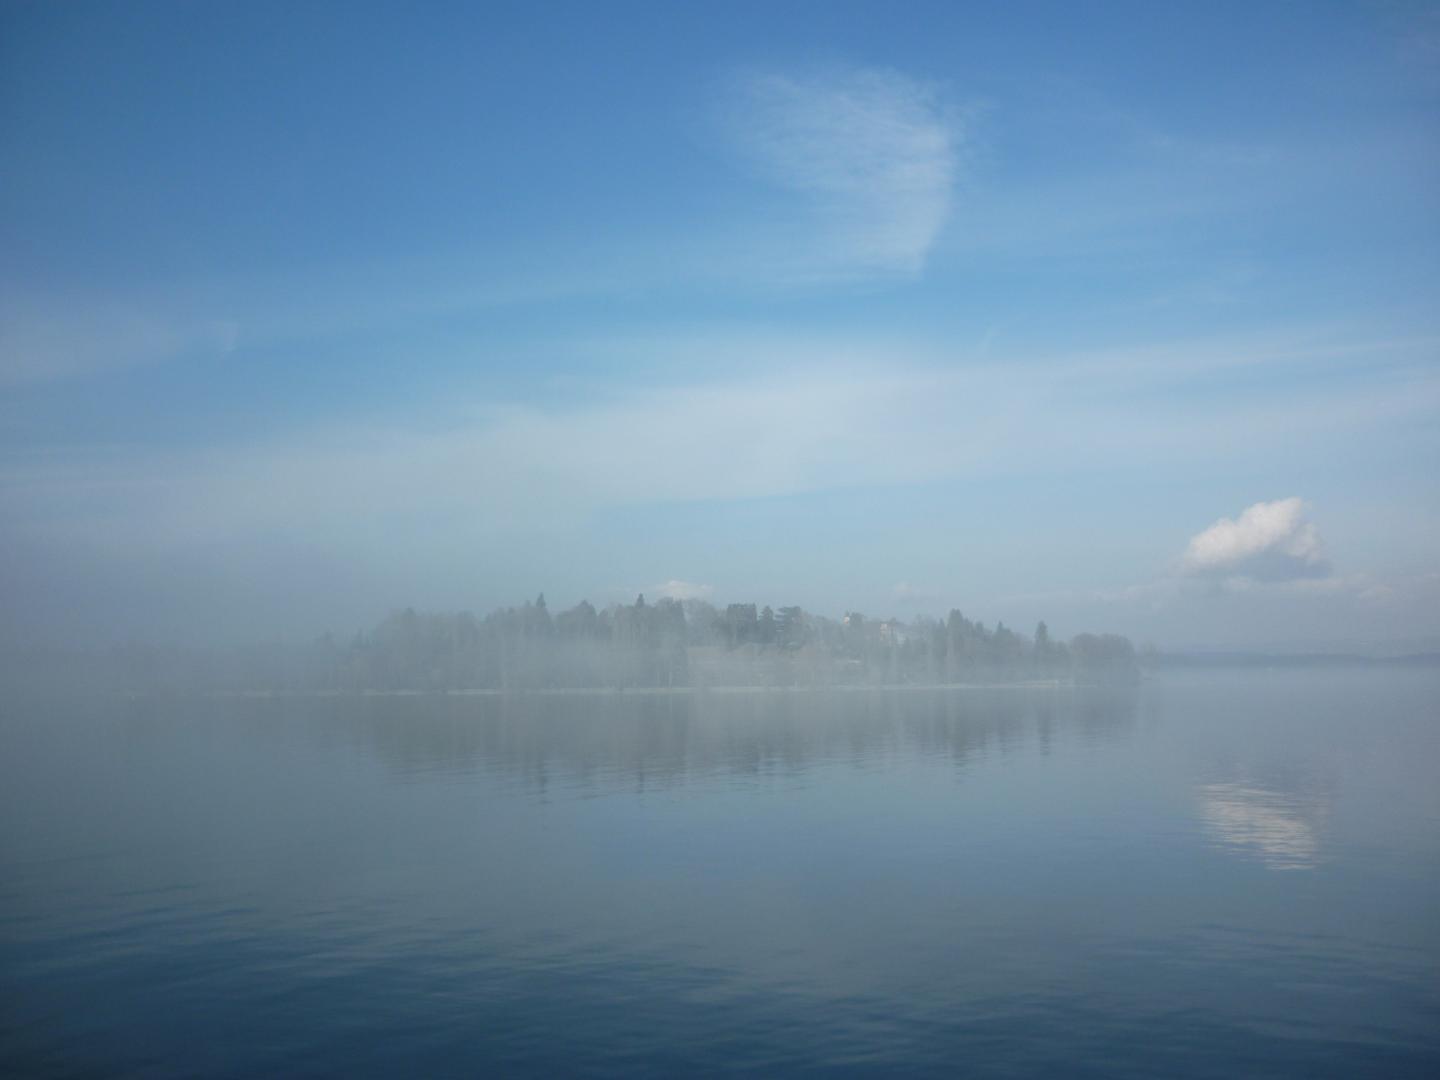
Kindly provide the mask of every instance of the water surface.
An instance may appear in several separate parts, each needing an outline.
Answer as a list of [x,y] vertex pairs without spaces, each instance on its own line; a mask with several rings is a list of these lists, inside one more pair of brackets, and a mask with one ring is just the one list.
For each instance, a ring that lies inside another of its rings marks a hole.
[[688,1074],[710,1072],[1124,1076],[1434,1076],[1440,1070],[1440,677],[1434,671],[1176,672],[1129,691],[1017,690],[537,697],[8,702],[0,719],[0,1073],[43,1076]]

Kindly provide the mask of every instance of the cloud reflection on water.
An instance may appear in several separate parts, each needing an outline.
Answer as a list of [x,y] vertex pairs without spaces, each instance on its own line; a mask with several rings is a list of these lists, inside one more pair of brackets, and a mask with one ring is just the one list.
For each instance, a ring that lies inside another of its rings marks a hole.
[[1243,857],[1258,858],[1267,868],[1277,870],[1313,869],[1321,860],[1320,830],[1325,814],[1324,806],[1316,800],[1248,783],[1220,782],[1199,785],[1198,792],[1201,825],[1221,848]]

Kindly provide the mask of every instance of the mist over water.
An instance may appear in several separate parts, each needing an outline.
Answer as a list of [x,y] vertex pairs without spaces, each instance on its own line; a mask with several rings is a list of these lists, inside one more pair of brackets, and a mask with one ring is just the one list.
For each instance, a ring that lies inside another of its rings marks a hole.
[[1440,65],[1440,7],[1433,2],[1217,4],[789,0],[785,3],[0,2],[0,1078],[526,1076],[1440,1077]]
[[1433,782],[1440,676],[1420,671],[1172,672],[1136,687],[573,695],[7,700],[0,724],[0,1059],[16,1074],[261,1075],[677,1074],[714,1071],[1218,1076],[1431,1076],[1440,1062],[1440,797]]

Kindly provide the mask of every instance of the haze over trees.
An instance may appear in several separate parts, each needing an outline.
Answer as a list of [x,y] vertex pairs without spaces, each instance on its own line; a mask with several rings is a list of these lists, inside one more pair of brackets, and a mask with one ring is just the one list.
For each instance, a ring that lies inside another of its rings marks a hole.
[[345,641],[328,634],[308,645],[257,647],[228,654],[183,656],[142,647],[112,652],[109,666],[127,689],[211,689],[301,692],[498,691],[736,687],[943,685],[1068,680],[1084,682],[1132,681],[1138,674],[1135,650],[1126,637],[1083,633],[1067,643],[1053,639],[1042,621],[1029,636],[998,622],[992,628],[953,609],[946,618],[871,618],[854,611],[836,619],[790,607],[735,603],[720,608],[702,600],[645,599],[598,609],[586,601],[554,614],[542,594],[533,601],[485,614],[399,611]]

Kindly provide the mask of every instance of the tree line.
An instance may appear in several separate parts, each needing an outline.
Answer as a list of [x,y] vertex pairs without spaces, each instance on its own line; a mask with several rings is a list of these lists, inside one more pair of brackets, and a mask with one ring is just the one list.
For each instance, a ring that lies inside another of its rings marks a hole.
[[370,629],[344,639],[329,633],[307,644],[268,644],[223,651],[133,645],[113,648],[101,654],[33,651],[4,664],[15,685],[140,693],[217,691],[326,693],[626,689],[774,686],[954,685],[1059,680],[1093,683],[1129,682],[1139,677],[1136,652],[1127,638],[1111,634],[1081,634],[1066,642],[1053,638],[1042,621],[1029,636],[998,622],[992,628],[953,609],[946,618],[871,618],[853,611],[836,620],[792,606],[771,607],[742,602],[719,607],[702,600],[644,599],[598,609],[586,601],[554,614],[541,594],[536,600],[488,613],[395,611]]
[[1117,635],[1080,634],[1067,643],[1051,637],[1043,620],[1029,636],[998,623],[992,628],[952,610],[947,618],[875,619],[854,611],[837,620],[792,606],[771,607],[739,602],[721,608],[702,600],[644,599],[599,609],[586,602],[552,614],[542,593],[536,600],[478,617],[470,613],[394,612],[372,629],[343,642],[327,635],[312,645],[293,672],[273,674],[305,688],[335,691],[675,687],[755,685],[933,684],[1075,678],[1085,681],[1130,680],[1139,672],[1130,640]]

